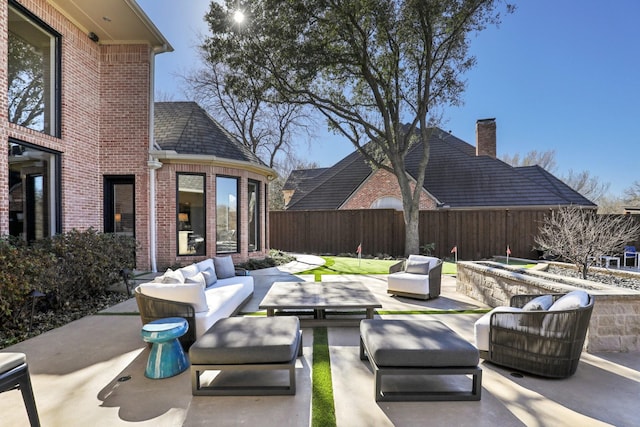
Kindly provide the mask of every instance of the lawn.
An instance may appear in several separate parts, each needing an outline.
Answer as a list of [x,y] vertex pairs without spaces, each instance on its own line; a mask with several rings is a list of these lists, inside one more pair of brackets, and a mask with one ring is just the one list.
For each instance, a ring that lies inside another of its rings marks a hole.
[[[299,273],[300,274],[312,274],[317,275],[330,274],[334,275],[339,274],[388,274],[390,266],[398,262],[398,260],[361,259],[346,257],[340,257],[324,256],[325,265]],[[457,271],[455,263],[445,262],[443,266],[443,274],[456,274]]]

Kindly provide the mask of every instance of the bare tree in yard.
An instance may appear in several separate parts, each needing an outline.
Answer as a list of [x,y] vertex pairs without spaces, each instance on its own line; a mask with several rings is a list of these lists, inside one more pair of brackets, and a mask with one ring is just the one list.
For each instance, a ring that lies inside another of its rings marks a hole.
[[241,75],[242,69],[231,69],[208,54],[208,48],[206,44],[202,47],[203,67],[183,77],[187,87],[186,92],[209,112],[234,136],[270,167],[277,167],[278,163],[296,161],[293,149],[295,137],[308,136],[309,130],[313,125],[313,119],[307,110],[301,105],[281,102],[276,93],[259,74]]
[[589,266],[602,255],[622,252],[624,245],[631,241],[637,240],[640,234],[640,224],[627,216],[620,216],[598,215],[593,211],[573,206],[571,207],[563,207],[551,213],[539,230],[539,234],[534,239],[541,249],[560,256],[576,265],[577,269],[582,272],[582,277],[586,280]]
[[515,167],[524,166],[530,166],[537,165],[551,173],[555,173],[557,169],[556,154],[555,150],[541,151],[533,150],[521,157],[518,153],[513,155],[505,154],[501,157],[501,160],[510,165]]
[[[462,74],[474,66],[475,58],[469,54],[469,37],[489,25],[499,24],[502,5],[510,13],[514,7],[503,0],[256,0],[249,2],[226,0],[226,9],[214,1],[206,18],[211,31],[206,44],[209,62],[223,64],[245,78],[257,76],[275,90],[283,102],[311,106],[325,119],[332,131],[348,139],[373,167],[387,170],[397,177],[402,196],[406,229],[405,254],[419,253],[418,212],[422,185],[411,186],[412,182],[423,183],[429,157],[429,137],[445,106],[461,104],[465,85]],[[421,140],[423,144],[416,175],[411,177],[406,172],[405,158],[410,148]],[[237,7],[243,9],[247,18],[241,27],[230,18]]]
[[640,206],[640,180],[637,180],[632,183],[632,185],[624,190],[624,202],[629,205]]
[[[570,169],[568,173],[560,178],[563,182],[586,198],[599,205],[605,200],[611,183],[604,183],[600,181],[598,177],[594,176],[587,170],[580,172],[575,172]],[[548,150],[540,153],[536,150],[532,150],[522,157],[518,154],[511,155],[507,154],[503,155],[501,159],[506,163],[514,167],[538,165],[554,175],[557,169],[556,154],[556,150]],[[609,198],[606,202],[612,202]]]

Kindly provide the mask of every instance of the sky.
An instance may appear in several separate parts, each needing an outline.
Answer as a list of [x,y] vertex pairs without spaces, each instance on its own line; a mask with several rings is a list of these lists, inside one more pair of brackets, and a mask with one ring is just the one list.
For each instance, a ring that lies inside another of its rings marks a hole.
[[[475,121],[495,117],[497,125],[497,155],[523,155],[533,150],[540,152],[555,150],[557,166],[556,176],[562,177],[571,170],[578,172],[587,171],[602,182],[610,184],[609,196],[619,196],[636,181],[640,181],[640,26],[636,23],[640,12],[640,0],[616,0],[609,2],[593,0],[548,0],[516,1],[517,9],[514,14],[506,15],[498,27],[491,27],[472,37],[471,52],[477,59],[477,65],[465,75],[467,85],[463,96],[463,106],[446,108],[441,128],[475,146]],[[140,6],[174,48],[174,52],[156,56],[156,95],[175,101],[186,100],[180,76],[198,67],[200,61],[195,46],[208,29],[203,18],[209,7],[209,0],[137,0]],[[322,167],[331,166],[354,150],[349,141],[320,129],[312,139],[299,144],[299,157]]]

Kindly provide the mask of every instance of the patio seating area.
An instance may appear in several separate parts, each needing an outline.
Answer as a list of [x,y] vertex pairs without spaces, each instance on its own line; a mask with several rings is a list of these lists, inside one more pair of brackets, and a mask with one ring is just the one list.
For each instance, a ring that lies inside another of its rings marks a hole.
[[[38,412],[42,426],[127,426],[233,426],[237,425],[284,426],[309,426],[311,418],[313,347],[314,329],[303,327],[303,355],[295,360],[296,395],[255,396],[192,396],[190,370],[166,379],[149,379],[144,374],[150,350],[140,335],[141,324],[134,298],[97,315],[89,316],[3,350],[26,353]],[[528,425],[546,426],[601,425],[630,426],[636,424],[640,411],[637,407],[637,397],[640,393],[640,353],[583,353],[575,375],[563,380],[547,379],[529,375],[512,375],[515,371],[482,361],[482,399],[477,401],[391,402],[376,402],[374,396],[374,370],[369,362],[360,358],[360,332],[357,326],[327,328],[337,426],[401,426],[434,425],[476,426],[503,425],[509,426]],[[388,295],[386,276],[325,276],[322,281],[359,281],[378,298],[382,306],[374,318],[438,320],[467,341],[474,343],[474,324],[482,315],[481,311],[465,314],[452,311],[489,309],[485,305],[456,292],[455,277],[443,276],[440,297],[428,300],[410,299]],[[295,275],[296,267],[269,269],[254,273],[255,293],[243,310],[244,314],[259,311],[257,307],[273,282],[313,280],[313,277]],[[20,390],[13,390],[0,394],[0,409],[5,425],[28,426],[28,418]],[[436,314],[439,310],[450,314]]]

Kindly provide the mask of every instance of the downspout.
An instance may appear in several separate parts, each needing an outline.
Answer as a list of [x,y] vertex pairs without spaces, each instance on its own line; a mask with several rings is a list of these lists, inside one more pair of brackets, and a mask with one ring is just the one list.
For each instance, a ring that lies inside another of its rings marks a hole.
[[[157,272],[157,245],[156,192],[156,170],[162,167],[162,163],[150,153],[148,158],[149,178],[149,222],[148,226],[149,236],[149,252],[151,268],[151,272]],[[150,63],[150,81],[149,130],[149,154],[154,148],[155,135],[154,132],[154,123],[155,81],[155,55],[159,52],[161,53],[166,51],[166,46],[152,48]]]

